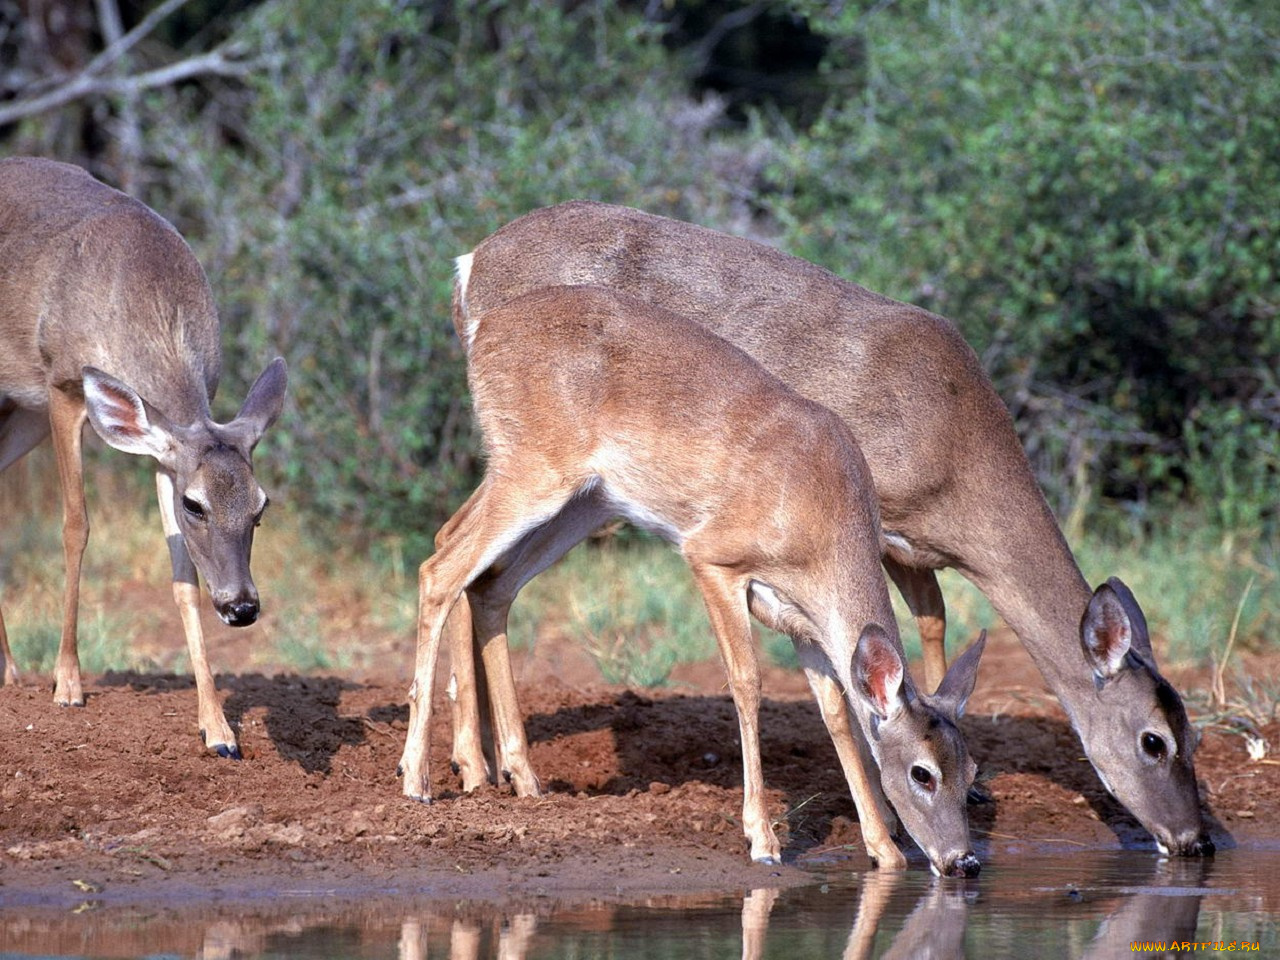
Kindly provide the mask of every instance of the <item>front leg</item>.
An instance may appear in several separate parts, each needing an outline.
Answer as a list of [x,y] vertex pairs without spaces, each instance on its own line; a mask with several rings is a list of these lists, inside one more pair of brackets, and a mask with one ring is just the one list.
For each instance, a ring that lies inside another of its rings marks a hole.
[[175,510],[173,478],[167,471],[159,470],[156,475],[157,492],[163,528],[171,559],[173,597],[181,618],[197,690],[199,731],[207,747],[222,757],[241,759],[241,754],[235,734],[227,720],[218,700],[214,678],[209,665],[199,612],[200,593],[197,572],[177,523]]
[[766,809],[758,727],[761,681],[748,614],[745,583],[728,571],[713,564],[699,563],[690,559],[690,565],[704,600],[725,666],[739,721],[743,761],[744,794],[743,827],[749,841],[751,860],[765,864],[780,864],[780,845]]
[[838,681],[832,676],[828,659],[811,643],[799,643],[796,649],[836,751],[856,806],[865,848],[870,858],[880,867],[886,869],[904,869],[907,860],[891,838],[897,819],[884,796],[879,780],[879,773]]
[[86,416],[83,400],[69,396],[61,390],[50,390],[49,418],[63,501],[63,539],[65,580],[62,630],[55,670],[55,703],[64,706],[84,706],[84,699],[77,644],[79,591],[83,554],[88,541],[89,527],[83,484],[82,431]]
[[15,661],[10,648],[2,612],[0,610],[0,658],[3,662],[0,672],[0,685],[16,685],[20,681]]

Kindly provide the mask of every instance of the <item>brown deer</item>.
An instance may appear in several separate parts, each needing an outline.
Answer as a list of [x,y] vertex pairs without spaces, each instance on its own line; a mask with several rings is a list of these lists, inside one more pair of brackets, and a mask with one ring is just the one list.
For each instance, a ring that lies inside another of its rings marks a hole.
[[[209,412],[220,369],[219,322],[207,279],[186,243],[172,226],[145,205],[100,182],[78,167],[34,157],[0,160],[0,330],[7,347],[0,355],[0,471],[11,465],[51,433],[63,499],[63,540],[66,582],[54,698],[59,705],[84,705],[77,645],[79,580],[89,529],[82,475],[82,430],[86,418],[112,448],[154,457],[161,519],[172,563],[174,599],[181,617],[197,687],[200,732],[208,747],[224,757],[239,757],[238,743],[217,699],[200,625],[197,571],[206,579],[217,614],[231,626],[251,625],[259,614],[259,598],[248,567],[253,536],[268,501],[254,476],[250,455],[259,439],[281,411],[286,387],[285,363],[278,358],[258,377],[237,417],[228,424],[214,423]],[[0,617],[0,655],[6,684],[19,678]]]
[[[603,285],[679,312],[741,348],[798,393],[833,410],[847,423],[866,457],[880,506],[882,562],[915,616],[923,641],[927,689],[935,689],[945,669],[945,608],[934,570],[953,566],[980,588],[1020,638],[1068,714],[1101,780],[1170,853],[1202,855],[1214,850],[1203,823],[1192,758],[1197,739],[1179,697],[1157,669],[1141,610],[1127,588],[1114,577],[1091,594],[1035,481],[1006,410],[973,352],[949,321],[917,307],[891,300],[762,244],[623,207],[577,200],[535,211],[504,226],[459,260],[453,319],[461,337],[492,309],[532,289],[569,282]],[[471,658],[464,655],[470,630],[462,604],[450,632],[457,680],[455,759],[468,790],[487,776]],[[509,671],[488,681],[512,688]]]
[[[856,800],[869,854],[886,865],[904,865],[866,772],[848,713],[852,705],[890,801],[939,874],[973,876],[980,867],[969,846],[966,801],[975,771],[955,722],[973,687],[982,641],[959,659],[932,699],[917,694],[905,669],[887,589],[879,569],[880,541],[877,512],[866,464],[848,429],[833,413],[793,392],[740,350],[683,317],[607,289],[569,286],[535,291],[485,313],[467,329],[467,369],[476,417],[489,459],[484,480],[439,536],[437,552],[420,567],[417,659],[410,697],[410,727],[400,769],[406,795],[429,800],[427,744],[434,673],[442,630],[455,603],[465,590],[483,657],[506,649],[507,613],[520,587],[608,519],[621,515],[678,545],[705,600],[738,713],[744,762],[744,826],[753,860],[777,863],[781,849],[765,808],[758,736],[760,681],[748,614],[792,637]],[[524,736],[514,697],[494,707],[498,735]]]

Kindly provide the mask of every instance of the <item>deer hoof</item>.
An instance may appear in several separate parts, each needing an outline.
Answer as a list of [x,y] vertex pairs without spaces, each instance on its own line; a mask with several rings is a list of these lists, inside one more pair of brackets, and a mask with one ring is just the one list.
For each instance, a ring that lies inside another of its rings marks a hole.
[[242,759],[242,755],[237,744],[226,745],[228,744],[216,744],[214,749],[218,756],[222,758],[227,758],[238,761]]
[[991,803],[993,799],[990,793],[984,788],[975,783],[970,788],[967,794],[967,804],[972,806]]
[[776,866],[781,865],[781,860],[779,856],[768,855],[756,858],[752,861],[756,864],[764,866]]

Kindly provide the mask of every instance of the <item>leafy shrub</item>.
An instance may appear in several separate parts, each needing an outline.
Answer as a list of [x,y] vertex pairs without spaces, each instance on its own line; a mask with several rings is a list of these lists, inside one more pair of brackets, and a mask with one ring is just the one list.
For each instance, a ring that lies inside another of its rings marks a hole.
[[[864,37],[862,46],[835,45],[827,69],[850,71],[866,83],[793,140],[773,173],[778,188],[768,207],[787,227],[786,246],[863,283],[952,317],[980,352],[1015,414],[1036,466],[1062,511],[1080,490],[1099,486],[1105,495],[1143,502],[1153,490],[1184,492],[1190,482],[1210,502],[1233,487],[1226,476],[1243,473],[1250,495],[1276,489],[1280,426],[1276,405],[1280,347],[1276,157],[1280,155],[1280,49],[1274,44],[1280,13],[1259,4],[1184,1],[1077,4],[1064,0],[954,0],[890,5],[872,15],[828,16],[825,5],[807,4],[816,24],[836,38]],[[1260,522],[1232,512],[1223,522]]]
[[303,22],[292,3],[265,3],[242,24],[236,39],[267,65],[235,102],[154,99],[153,110],[187,112],[193,123],[156,125],[152,145],[173,167],[151,199],[168,211],[182,211],[222,304],[228,371],[246,380],[276,351],[289,360],[291,404],[263,452],[299,502],[372,531],[429,533],[474,485],[477,472],[463,362],[448,316],[453,259],[501,224],[536,207],[584,195],[702,219],[737,202],[718,171],[741,172],[741,153],[708,154],[706,131],[718,114],[714,103],[697,105],[684,97],[655,27],[602,1],[575,5],[454,2],[423,7],[387,2],[354,5],[336,0],[314,0]]

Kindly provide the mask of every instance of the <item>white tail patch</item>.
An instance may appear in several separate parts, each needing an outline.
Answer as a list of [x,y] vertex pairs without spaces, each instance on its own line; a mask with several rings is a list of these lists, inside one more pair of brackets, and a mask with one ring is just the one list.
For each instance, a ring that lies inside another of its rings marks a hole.
[[912,545],[905,537],[898,533],[886,530],[882,532],[882,539],[887,548],[891,548],[905,558],[910,558],[913,554],[913,549]]
[[469,351],[473,341],[479,318],[472,319],[468,310],[466,300],[468,283],[473,263],[474,253],[468,253],[455,258],[455,282],[458,294],[458,303],[465,322],[464,327],[466,346]]

